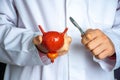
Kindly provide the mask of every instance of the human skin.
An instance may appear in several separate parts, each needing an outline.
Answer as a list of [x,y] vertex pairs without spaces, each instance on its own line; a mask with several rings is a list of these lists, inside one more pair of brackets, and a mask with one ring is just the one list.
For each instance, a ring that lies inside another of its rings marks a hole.
[[101,30],[97,29],[88,29],[85,33],[85,35],[82,35],[82,40],[81,41],[83,45],[85,45],[86,48],[90,50],[95,57],[99,59],[104,59],[113,55],[114,55],[115,51],[115,50],[114,46],[112,42]]

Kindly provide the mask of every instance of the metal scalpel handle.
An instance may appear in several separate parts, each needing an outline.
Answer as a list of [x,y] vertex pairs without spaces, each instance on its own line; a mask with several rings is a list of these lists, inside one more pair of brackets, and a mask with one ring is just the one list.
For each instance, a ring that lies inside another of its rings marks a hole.
[[85,33],[82,29],[72,17],[70,17],[70,21],[74,24],[74,26],[78,28],[81,34],[82,35],[86,34]]

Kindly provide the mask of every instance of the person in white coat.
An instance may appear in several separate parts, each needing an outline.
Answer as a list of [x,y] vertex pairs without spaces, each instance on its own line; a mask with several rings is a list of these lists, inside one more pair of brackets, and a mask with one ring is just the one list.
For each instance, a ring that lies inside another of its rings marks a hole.
[[[120,57],[120,44],[119,46],[120,40],[120,23],[115,22],[117,20],[116,16],[120,16],[119,11],[116,12],[118,1],[116,0],[59,0],[51,0],[53,1],[47,0],[0,0],[0,61],[7,64],[5,73],[4,80],[114,80],[114,69],[119,67],[120,60],[119,55]],[[65,37],[64,46],[58,52],[60,56],[55,59],[54,63],[51,63],[49,59],[44,53],[40,52],[41,48],[39,46],[42,40],[42,33],[38,30],[38,25],[41,25],[45,31],[55,30],[61,32],[68,26],[68,31]],[[85,35],[81,37],[80,33],[68,19],[71,15],[79,24],[85,32]],[[36,40],[39,44],[34,44]],[[115,59],[110,58],[114,55]],[[72,42],[70,41],[72,37]]]

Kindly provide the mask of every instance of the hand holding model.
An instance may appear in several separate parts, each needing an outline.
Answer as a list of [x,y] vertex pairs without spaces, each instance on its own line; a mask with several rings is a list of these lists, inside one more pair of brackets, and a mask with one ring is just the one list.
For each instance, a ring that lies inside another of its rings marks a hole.
[[71,40],[71,38],[70,37],[65,35],[68,29],[69,28],[65,28],[65,30],[61,33],[56,31],[52,31],[44,32],[44,31],[40,25],[39,28],[41,32],[42,32],[43,36],[39,36],[35,37],[33,41],[36,46],[37,46],[38,50],[43,52],[46,53],[47,53],[48,58],[50,58],[52,63],[53,63],[55,58],[56,58],[60,55],[62,55],[66,53],[68,51]]

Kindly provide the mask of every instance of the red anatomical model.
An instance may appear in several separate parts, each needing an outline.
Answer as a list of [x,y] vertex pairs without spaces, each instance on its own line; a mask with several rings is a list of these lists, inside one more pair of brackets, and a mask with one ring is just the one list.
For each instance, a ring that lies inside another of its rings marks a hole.
[[58,50],[63,46],[64,42],[64,34],[67,32],[68,28],[64,28],[66,29],[61,33],[56,31],[52,31],[44,32],[44,31],[40,25],[39,24],[39,28],[43,34],[42,39],[42,44],[48,51],[47,55],[48,57],[49,59],[50,57],[52,64],[54,61],[54,59],[58,57],[58,53],[56,51]]

